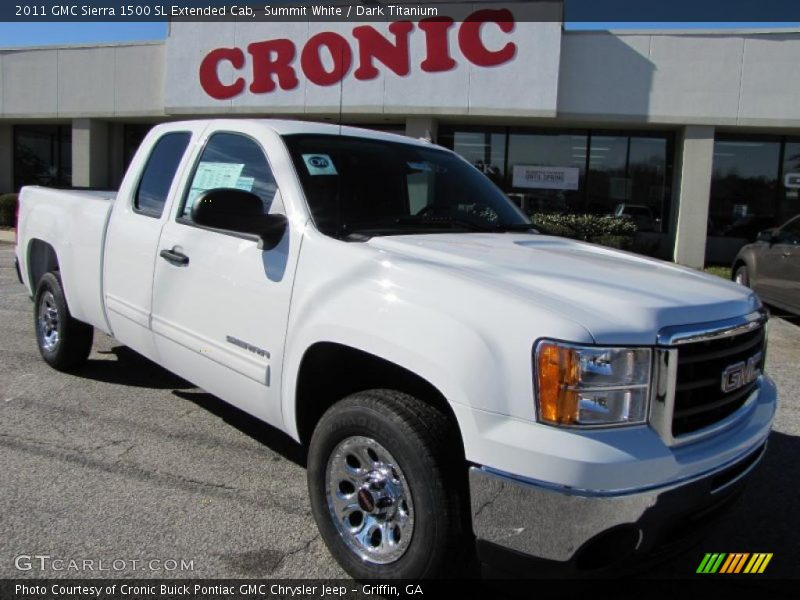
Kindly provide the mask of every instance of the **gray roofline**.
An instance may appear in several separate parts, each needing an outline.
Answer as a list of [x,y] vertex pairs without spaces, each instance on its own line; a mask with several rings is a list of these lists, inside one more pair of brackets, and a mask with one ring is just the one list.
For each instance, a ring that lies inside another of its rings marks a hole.
[[166,40],[144,40],[140,41],[107,42],[99,43],[65,44],[42,45],[13,47],[0,47],[0,52],[22,52],[27,51],[50,50],[73,49],[102,48],[133,47],[138,46],[143,46],[164,45]]
[[800,27],[795,26],[791,27],[749,28],[721,29],[689,29],[685,28],[671,29],[613,29],[579,30],[563,29],[564,33],[568,35],[606,33],[621,37],[628,36],[640,36],[644,35],[655,36],[672,36],[679,35],[688,37],[699,36],[735,37],[740,36],[767,35],[778,35],[790,33],[800,34]]

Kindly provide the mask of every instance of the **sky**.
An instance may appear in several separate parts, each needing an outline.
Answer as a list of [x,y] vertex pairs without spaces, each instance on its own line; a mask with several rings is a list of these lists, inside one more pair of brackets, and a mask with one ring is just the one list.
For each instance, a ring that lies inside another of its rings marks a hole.
[[[162,22],[132,23],[89,23],[85,22],[57,23],[52,22],[22,23],[0,22],[0,48],[48,45],[79,44],[83,43],[90,44],[109,42],[154,40],[164,39],[167,34],[167,24]],[[683,29],[694,28],[705,29],[743,28],[798,27],[799,23],[715,23],[693,22],[689,23],[671,22],[646,22],[642,23],[630,22],[592,22],[588,23],[566,23],[565,27],[570,30],[603,29]]]
[[106,23],[96,22],[92,23],[82,22],[63,23],[53,22],[23,23],[0,22],[0,48],[48,45],[79,44],[90,44],[108,42],[154,40],[164,39],[167,34],[167,23],[161,22],[133,23]]

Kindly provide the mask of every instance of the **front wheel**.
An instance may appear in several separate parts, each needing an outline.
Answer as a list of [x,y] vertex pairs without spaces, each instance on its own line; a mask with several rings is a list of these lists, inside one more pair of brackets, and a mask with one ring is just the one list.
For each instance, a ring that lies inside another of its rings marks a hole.
[[744,286],[749,287],[750,283],[749,273],[746,265],[741,265],[735,270],[733,279],[737,283]]
[[74,319],[69,311],[58,272],[51,272],[44,275],[39,282],[36,293],[34,318],[38,348],[43,359],[52,367],[61,371],[73,371],[85,363],[90,353],[93,339],[93,328],[89,325]]
[[454,423],[440,410],[414,397],[390,390],[373,390],[357,393],[339,402],[324,414],[313,435],[308,456],[308,482],[313,514],[323,538],[334,557],[349,574],[358,579],[389,578],[415,579],[457,574],[467,558],[464,531],[464,462],[460,455]]

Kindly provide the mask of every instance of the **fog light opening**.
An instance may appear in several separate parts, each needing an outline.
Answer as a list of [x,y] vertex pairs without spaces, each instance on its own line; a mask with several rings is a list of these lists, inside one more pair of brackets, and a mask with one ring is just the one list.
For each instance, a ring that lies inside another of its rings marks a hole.
[[640,545],[642,540],[642,531],[637,527],[631,524],[620,526],[604,532],[600,534],[585,544],[576,554],[576,567],[580,570],[595,570],[605,568],[628,559]]

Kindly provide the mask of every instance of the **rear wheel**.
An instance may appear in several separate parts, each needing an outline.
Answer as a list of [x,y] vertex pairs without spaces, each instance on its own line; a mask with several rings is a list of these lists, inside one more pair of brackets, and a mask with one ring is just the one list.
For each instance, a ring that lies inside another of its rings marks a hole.
[[93,339],[93,328],[89,325],[74,319],[68,309],[60,278],[57,272],[51,272],[44,275],[39,282],[36,293],[34,318],[38,348],[43,359],[52,367],[61,371],[73,371],[85,363],[90,353]]
[[457,574],[469,555],[463,522],[465,494],[462,478],[465,466],[460,454],[454,423],[442,412],[417,398],[391,390],[371,390],[355,394],[339,402],[324,414],[313,435],[308,456],[308,482],[313,514],[323,538],[332,554],[346,571],[355,578],[423,578]]
[[739,265],[734,272],[733,280],[741,285],[748,287],[750,286],[750,282],[749,273],[746,265]]

